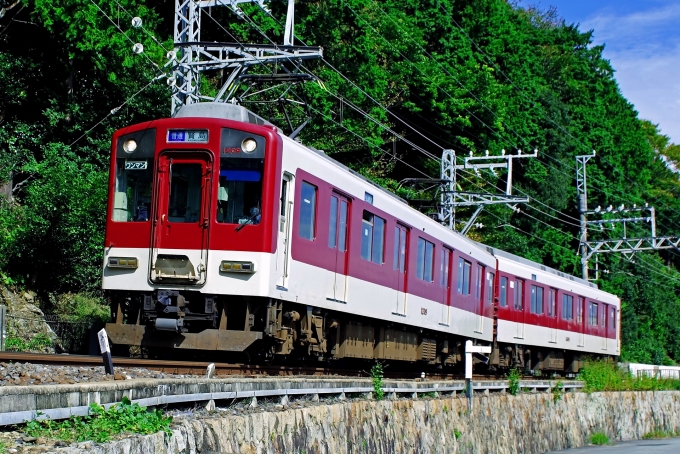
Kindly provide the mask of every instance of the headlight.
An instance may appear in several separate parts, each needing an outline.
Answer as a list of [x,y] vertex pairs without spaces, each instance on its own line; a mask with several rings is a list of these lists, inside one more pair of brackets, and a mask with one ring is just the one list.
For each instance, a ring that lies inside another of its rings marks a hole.
[[242,141],[241,147],[244,153],[252,153],[257,147],[257,142],[252,138],[247,138]]
[[137,146],[137,142],[133,139],[129,139],[124,142],[123,147],[124,151],[128,153],[132,153],[136,150]]
[[108,267],[115,268],[123,268],[134,269],[138,268],[138,262],[137,258],[112,257],[109,257],[108,262]]
[[251,273],[251,274],[255,272],[255,266],[253,262],[244,262],[226,261],[222,261],[220,265],[220,271],[223,272],[246,273]]

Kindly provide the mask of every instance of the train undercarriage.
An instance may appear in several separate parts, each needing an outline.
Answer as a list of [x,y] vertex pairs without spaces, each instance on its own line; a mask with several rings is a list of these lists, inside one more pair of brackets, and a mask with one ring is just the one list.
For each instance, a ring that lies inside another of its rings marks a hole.
[[[166,358],[178,357],[180,352],[210,358],[241,356],[252,362],[274,362],[287,360],[328,361],[348,359],[410,362],[440,370],[462,371],[466,338],[314,307],[267,298],[217,295],[207,296],[197,292],[170,290],[160,290],[150,293],[113,291],[109,293],[113,322],[106,325],[109,338],[118,354],[127,354],[130,346],[143,348],[148,352],[163,352]],[[479,373],[501,373],[518,367],[526,375],[566,375],[578,373],[585,360],[585,355],[575,352],[531,346],[493,342],[492,352],[488,357],[474,356],[475,370]],[[482,346],[490,343],[478,342]]]

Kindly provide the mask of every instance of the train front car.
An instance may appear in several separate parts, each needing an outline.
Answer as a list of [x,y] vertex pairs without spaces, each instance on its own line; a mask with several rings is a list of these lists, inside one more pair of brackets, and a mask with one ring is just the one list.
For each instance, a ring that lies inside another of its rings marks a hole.
[[276,250],[280,182],[282,142],[275,128],[238,105],[193,104],[182,108],[174,118],[158,120],[118,130],[113,138],[103,280],[103,286],[110,298],[114,321],[105,327],[113,345],[199,350],[245,351],[263,337],[264,319],[254,311],[262,305],[277,271]]

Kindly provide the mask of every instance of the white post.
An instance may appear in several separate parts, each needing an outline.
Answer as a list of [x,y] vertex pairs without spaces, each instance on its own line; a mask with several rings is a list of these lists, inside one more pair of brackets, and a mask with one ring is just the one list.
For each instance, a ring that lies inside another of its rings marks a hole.
[[467,340],[465,346],[465,370],[466,392],[469,404],[469,410],[472,411],[472,396],[473,392],[472,381],[472,374],[473,366],[472,353],[478,353],[480,354],[485,353],[491,353],[491,346],[477,346],[473,345],[471,340]]

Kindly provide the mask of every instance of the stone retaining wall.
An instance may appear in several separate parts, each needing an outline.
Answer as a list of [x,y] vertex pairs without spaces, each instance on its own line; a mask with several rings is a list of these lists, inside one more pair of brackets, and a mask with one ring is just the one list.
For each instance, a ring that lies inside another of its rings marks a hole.
[[[88,446],[87,452],[100,454],[171,453],[293,453],[298,454],[327,453],[331,454],[352,453],[537,453],[586,445],[592,432],[604,432],[613,440],[638,439],[652,430],[680,430],[680,392],[567,393],[558,402],[548,393],[524,394],[517,396],[494,394],[475,397],[473,413],[468,412],[467,400],[460,396],[436,399],[369,401],[351,401],[300,408],[215,418],[184,420],[174,427],[171,438],[160,434],[128,438],[105,445]],[[77,453],[79,449],[67,448],[68,452]]]

